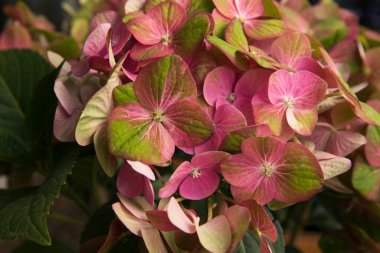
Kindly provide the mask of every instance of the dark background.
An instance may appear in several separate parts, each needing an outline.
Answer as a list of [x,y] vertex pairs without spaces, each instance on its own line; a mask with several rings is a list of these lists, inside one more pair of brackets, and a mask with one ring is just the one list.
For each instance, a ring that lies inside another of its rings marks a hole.
[[[336,0],[342,7],[352,10],[360,17],[361,24],[365,26],[375,30],[380,31],[380,0]],[[36,13],[42,14],[55,24],[57,28],[61,28],[62,19],[66,17],[64,12],[61,7],[62,0],[26,0],[26,1]],[[16,2],[16,0],[0,0],[0,10],[7,4]],[[0,31],[5,23],[5,18],[2,12],[0,12]],[[70,0],[74,5],[77,4],[77,0]],[[309,0],[313,3],[319,2],[316,0]]]

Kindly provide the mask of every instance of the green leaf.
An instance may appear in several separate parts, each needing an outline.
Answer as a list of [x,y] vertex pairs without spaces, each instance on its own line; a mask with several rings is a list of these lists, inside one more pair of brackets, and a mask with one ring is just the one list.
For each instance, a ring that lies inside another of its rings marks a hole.
[[174,36],[174,42],[175,42],[174,46],[176,53],[184,59],[188,59],[195,56],[194,55],[199,49],[203,42],[205,38],[209,33],[211,28],[211,23],[210,16],[204,12],[193,17],[188,21],[184,25]]
[[115,106],[116,106],[127,103],[133,102],[137,102],[137,99],[134,92],[132,83],[130,83],[128,84],[123,85],[116,87],[113,91],[113,99]]
[[[14,160],[21,157],[25,158],[26,154],[31,150],[31,145],[26,122],[28,112],[32,106],[33,96],[38,86],[43,86],[52,80],[48,78],[41,82],[41,81],[52,69],[44,59],[36,53],[28,50],[12,50],[0,52],[0,144],[0,159],[8,161]],[[46,106],[43,111],[40,111],[41,115],[46,115],[51,109]],[[42,124],[39,121],[41,129]]]
[[208,36],[206,39],[207,41],[221,51],[235,66],[241,70],[247,70],[249,67],[249,62],[247,58],[242,54],[239,51],[239,50],[226,42],[219,38],[214,36]]
[[65,37],[56,40],[51,43],[49,47],[49,50],[57,53],[67,59],[76,59],[80,56],[81,50],[78,45],[78,44],[73,38],[69,37]]
[[355,164],[354,171],[352,177],[352,183],[354,188],[362,194],[362,195],[370,200],[378,201],[380,198],[380,169],[372,167],[366,163],[360,158]]
[[42,245],[51,245],[51,240],[47,226],[47,218],[52,204],[59,194],[61,186],[65,184],[67,176],[71,173],[72,168],[76,162],[79,154],[79,150],[74,150],[63,157],[57,165],[50,177],[45,180],[41,187],[25,196],[12,202],[5,206],[2,206],[0,210],[0,239],[14,240],[20,238],[33,241]]
[[51,246],[43,246],[36,244],[32,242],[27,242],[23,244],[18,248],[11,253],[14,253],[64,253],[74,253],[76,252],[65,244],[57,241],[54,241]]

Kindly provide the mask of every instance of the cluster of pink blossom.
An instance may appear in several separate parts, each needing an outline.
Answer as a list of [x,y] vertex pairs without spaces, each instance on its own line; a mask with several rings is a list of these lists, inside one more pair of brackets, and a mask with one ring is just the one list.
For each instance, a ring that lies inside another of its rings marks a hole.
[[[100,164],[108,176],[113,176],[118,167],[117,184],[120,202],[114,204],[113,208],[118,218],[132,233],[142,237],[149,252],[179,252],[233,252],[249,228],[259,235],[261,252],[271,252],[268,242],[276,242],[277,231],[263,205],[284,206],[310,199],[325,186],[334,188],[341,185],[336,176],[351,169],[351,161],[345,158],[365,144],[365,157],[372,166],[380,166],[380,142],[370,131],[380,125],[380,101],[378,95],[373,95],[368,103],[361,102],[356,94],[364,89],[376,92],[380,90],[380,67],[375,58],[380,54],[362,43],[363,39],[379,41],[379,36],[366,30],[361,32],[356,15],[324,1],[316,6],[308,6],[305,1],[237,0],[192,1],[188,0],[129,0],[115,2],[115,10],[101,11],[91,19],[90,33],[84,45],[82,58],[78,61],[66,63],[56,83],[55,90],[59,100],[54,127],[56,139],[63,141],[75,141],[84,146],[93,143]],[[207,200],[208,217],[199,216],[192,203]],[[358,57],[365,67],[366,73],[355,72],[350,66]],[[368,124],[368,139],[361,133]],[[160,182],[154,191],[153,183],[157,177]],[[188,245],[180,240],[188,240]]]

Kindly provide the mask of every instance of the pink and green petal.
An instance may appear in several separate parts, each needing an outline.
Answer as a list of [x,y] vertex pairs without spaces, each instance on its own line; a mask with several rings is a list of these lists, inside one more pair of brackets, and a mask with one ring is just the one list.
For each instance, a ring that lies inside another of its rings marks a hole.
[[152,114],[135,102],[117,107],[111,112],[108,125],[110,149],[111,153],[119,157],[129,160],[139,161],[148,164],[161,164],[170,160],[174,152],[174,142],[169,133],[160,122],[152,121]]
[[205,249],[212,253],[216,253],[225,252],[229,249],[232,239],[230,227],[227,217],[223,215],[221,215],[214,218],[201,226],[197,227],[197,232],[200,242]]
[[234,205],[227,209],[224,213],[224,214],[227,218],[230,225],[231,231],[231,244],[229,250],[232,251],[235,249],[246,233],[249,227],[250,221],[251,220],[249,210],[246,208],[238,205]]
[[190,18],[184,25],[175,35],[173,39],[173,46],[176,52],[182,58],[186,60],[190,59],[197,53],[204,42],[205,37],[209,34],[212,27],[212,19],[210,15],[205,13],[200,13]]
[[280,63],[285,64],[291,67],[296,67],[297,61],[304,57],[311,57],[312,50],[310,42],[307,36],[304,34],[296,32],[292,32],[284,35],[280,37],[274,41],[271,48],[271,52],[275,59],[279,61]]
[[285,32],[286,28],[285,23],[281,20],[272,19],[268,19],[262,20],[257,19],[255,20],[251,20],[244,22],[244,30],[248,37],[252,39],[259,40],[264,40],[271,39],[277,37],[281,35]]
[[339,157],[325,152],[319,151],[313,151],[314,154],[318,160],[323,172],[324,180],[327,180],[335,177],[343,173],[344,173],[350,169],[352,165],[351,161],[348,159],[343,157]]
[[208,139],[212,135],[213,127],[212,122],[208,114],[204,111],[203,107],[198,104],[195,100],[183,100],[176,103],[171,104],[164,115],[164,119],[163,124],[166,128],[170,134],[173,139],[176,146],[185,147],[192,147],[201,143]]
[[130,53],[131,58],[136,61],[140,62],[158,58],[174,54],[174,49],[171,47],[167,45],[160,43],[158,44],[151,45],[135,44],[133,47]]
[[241,151],[241,144],[244,140],[249,138],[252,137],[256,137],[269,136],[273,134],[267,125],[253,125],[251,126],[246,127],[233,131],[225,137],[221,144],[220,149],[223,150],[227,151],[231,153],[236,153]]
[[303,145],[296,143],[288,143],[282,158],[278,163],[278,167],[276,171],[277,196],[276,198],[278,201],[287,203],[303,201],[310,198],[322,189],[322,185],[323,175],[322,170],[315,156]]
[[296,132],[301,135],[306,136],[307,136],[311,135],[314,128],[317,122],[318,118],[318,113],[316,108],[311,108],[313,109],[289,109],[286,111],[286,115],[287,121],[290,127]]
[[181,99],[186,98],[196,98],[197,94],[197,90],[195,82],[187,65],[179,56],[166,56],[150,64],[146,67],[140,70],[139,74],[134,84],[135,93],[138,100],[142,106],[153,112],[158,109],[164,110],[169,106]]
[[226,42],[233,46],[239,50],[245,51],[249,51],[249,46],[248,41],[244,33],[243,27],[240,20],[236,19],[234,19],[227,27],[225,32],[225,36]]
[[367,131],[367,138],[368,142],[365,146],[365,154],[366,158],[370,165],[376,167],[380,167],[380,127],[372,126],[368,126]]
[[162,43],[162,39],[166,36],[169,36],[169,39],[182,26],[185,21],[186,14],[184,9],[178,4],[172,1],[167,1],[160,4],[149,10],[147,14],[143,16],[135,18],[128,22],[128,29],[133,35],[141,44],[148,45],[152,45]]
[[271,219],[263,207],[253,200],[249,200],[241,203],[239,204],[244,207],[245,207],[249,210],[251,218],[251,223],[254,231],[258,234],[260,238],[264,238],[269,240],[272,242],[276,242],[277,240],[277,232],[275,227]]
[[112,207],[116,215],[119,219],[128,229],[130,231],[134,234],[138,236],[141,236],[141,228],[144,227],[148,227],[152,226],[149,223],[134,216],[119,202],[112,204]]

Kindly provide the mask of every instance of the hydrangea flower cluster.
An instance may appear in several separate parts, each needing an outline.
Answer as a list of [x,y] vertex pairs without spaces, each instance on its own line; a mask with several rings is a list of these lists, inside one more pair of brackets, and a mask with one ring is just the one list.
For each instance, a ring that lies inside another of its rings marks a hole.
[[[142,237],[149,252],[233,252],[249,229],[259,236],[261,252],[272,252],[270,244],[277,240],[278,232],[264,206],[285,206],[310,199],[325,187],[336,187],[340,181],[335,177],[351,168],[351,161],[346,157],[365,145],[365,157],[370,165],[380,167],[380,138],[377,126],[380,126],[380,99],[375,94],[367,104],[355,94],[368,87],[364,83],[371,83],[370,90],[380,91],[379,50],[366,49],[358,39],[360,31],[356,16],[344,10],[331,11],[326,3],[308,7],[300,1],[234,0],[193,1],[188,0],[129,0],[117,2],[119,7],[97,13],[91,20],[90,32],[84,44],[81,59],[65,64],[55,87],[59,101],[54,124],[56,138],[61,141],[74,141],[83,146],[93,143],[100,164],[110,178],[117,172],[117,185],[119,201],[112,206],[118,218],[133,234]],[[350,63],[359,56],[368,71],[364,73],[356,73],[350,69]]]

